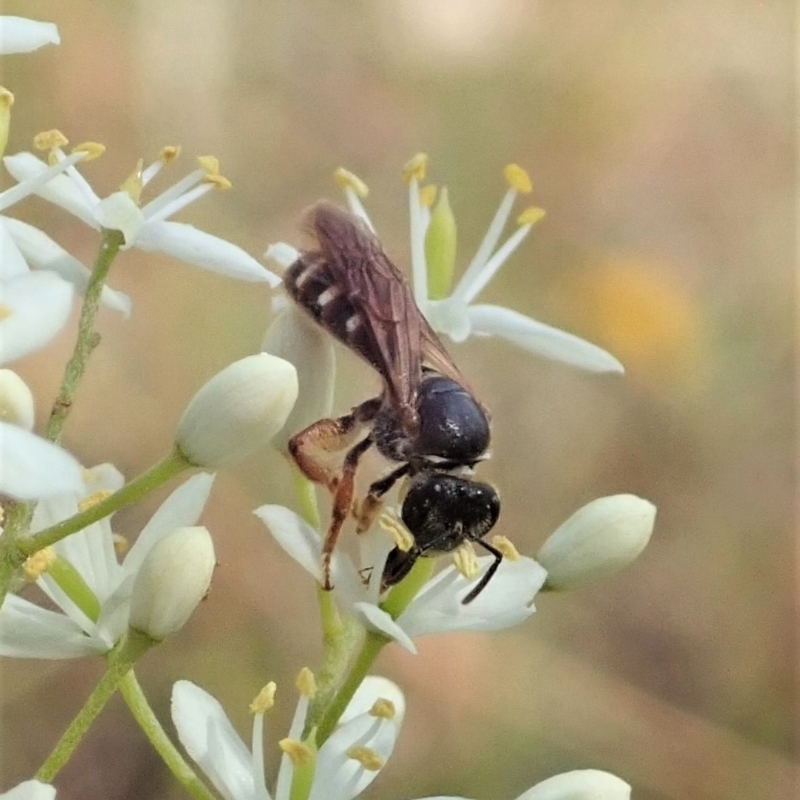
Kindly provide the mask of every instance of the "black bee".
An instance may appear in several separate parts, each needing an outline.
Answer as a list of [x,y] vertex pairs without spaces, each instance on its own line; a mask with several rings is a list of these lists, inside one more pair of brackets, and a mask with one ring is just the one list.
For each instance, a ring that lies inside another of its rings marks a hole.
[[[410,551],[392,550],[381,578],[384,589],[402,580],[419,557],[452,551],[465,541],[478,542],[496,558],[493,564],[462,602],[469,603],[483,590],[502,561],[502,553],[482,540],[498,519],[501,501],[492,486],[470,479],[474,466],[485,457],[490,441],[489,413],[473,394],[442,343],[417,307],[408,283],[384,252],[378,239],[359,218],[327,202],[319,202],[307,212],[307,223],[319,246],[302,253],[283,278],[290,297],[322,327],[370,364],[383,378],[382,394],[353,408],[350,413],[336,419],[321,419],[292,437],[288,449],[301,471],[312,481],[326,485],[334,495],[332,517],[323,547],[324,588],[330,589],[330,559],[346,517],[354,510],[360,532],[369,527],[386,494],[399,479],[409,477],[410,483],[400,515],[416,542]],[[384,477],[372,483],[365,498],[354,507],[354,476],[361,456],[374,445],[383,456],[399,465]],[[340,473],[317,461],[310,451],[316,448],[329,452],[348,448]]]

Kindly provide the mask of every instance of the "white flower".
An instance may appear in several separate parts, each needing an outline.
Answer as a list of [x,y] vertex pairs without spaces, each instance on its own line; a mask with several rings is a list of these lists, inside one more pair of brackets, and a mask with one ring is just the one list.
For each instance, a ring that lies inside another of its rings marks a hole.
[[37,780],[28,780],[5,792],[0,795],[0,800],[54,800],[56,793],[56,789],[52,785],[43,783]]
[[[521,557],[515,561],[503,559],[494,577],[474,601],[465,606],[461,602],[493,561],[493,557],[479,557],[480,573],[469,581],[452,566],[447,567],[426,584],[396,621],[380,607],[379,592],[383,566],[392,543],[388,536],[377,530],[359,536],[362,565],[371,570],[369,585],[364,585],[365,570],[357,568],[340,547],[333,554],[331,576],[337,595],[367,627],[379,631],[412,652],[417,651],[410,637],[440,632],[498,630],[519,624],[534,613],[533,598],[545,581],[546,571],[533,559]],[[254,512],[266,525],[280,546],[321,584],[321,557],[322,540],[319,533],[288,508],[266,504]]]
[[207,528],[196,526],[178,528],[164,537],[151,548],[136,575],[132,590],[129,624],[132,628],[145,633],[152,639],[160,641],[180,630],[208,591],[216,561],[212,539]]
[[332,337],[328,335],[293,303],[282,310],[268,328],[262,348],[266,352],[285,359],[296,367],[298,382],[298,399],[284,426],[273,441],[278,448],[285,449],[290,436],[302,430],[312,423],[330,415],[332,409],[335,373],[335,358]]
[[596,499],[578,510],[549,537],[536,556],[547,570],[546,589],[569,590],[605,577],[628,565],[641,553],[649,541],[655,523],[656,507],[648,501],[628,493]]
[[47,44],[60,44],[60,39],[56,25],[52,23],[38,21],[20,17],[3,15],[0,19],[0,55],[31,52]]
[[[124,249],[135,247],[150,252],[160,252],[186,262],[223,275],[249,281],[262,281],[274,286],[281,281],[239,247],[187,224],[170,221],[170,217],[214,188],[228,186],[227,181],[218,173],[216,160],[209,157],[199,159],[201,166],[151,201],[140,207],[131,195],[138,199],[139,192],[177,155],[177,148],[165,148],[160,158],[136,174],[123,190],[103,199],[98,196],[78,170],[72,167],[35,193],[68,211],[96,230],[103,228],[122,231],[125,241]],[[22,152],[3,159],[7,169],[18,180],[23,181],[34,177],[46,169],[46,164],[32,153]],[[49,151],[57,161],[65,157],[59,145]]]
[[[273,795],[267,790],[263,762],[263,710],[254,714],[252,740],[250,749],[239,737],[220,704],[211,695],[188,681],[179,681],[174,685],[172,697],[172,717],[182,745],[226,800],[289,800],[294,767],[288,755],[283,756]],[[404,699],[399,687],[384,678],[369,675],[359,687],[336,728],[315,755],[314,776],[308,800],[351,800],[367,788],[391,755],[400,730],[405,710]],[[298,741],[304,725],[309,698],[301,696],[287,739]],[[378,713],[373,709],[378,700],[389,701],[393,714]],[[366,767],[355,749],[360,753],[367,751],[376,759]]]
[[612,774],[604,771],[593,769],[571,771],[554,776],[539,783],[518,797],[517,800],[630,800],[631,788],[629,784]]
[[[158,541],[177,528],[194,525],[201,514],[212,484],[213,475],[199,474],[189,479],[171,494],[155,513],[119,564],[109,518],[104,519],[56,543],[52,549],[59,560],[64,559],[66,572],[74,571],[80,580],[70,584],[82,583],[86,587],[73,597],[67,594],[50,572],[43,572],[36,582],[62,612],[48,610],[16,595],[8,595],[0,611],[0,655],[24,658],[62,659],[108,652],[125,632],[128,626],[131,592],[135,577],[146,556]],[[40,530],[75,514],[79,509],[77,496],[64,495],[38,503],[31,529]],[[122,485],[122,476],[109,464],[88,472],[84,495],[115,490]]]
[[[545,324],[502,306],[475,304],[474,300],[518,247],[544,213],[540,208],[529,208],[519,216],[517,230],[498,248],[499,242],[517,195],[531,190],[527,173],[514,164],[505,169],[509,188],[479,248],[454,290],[445,299],[430,299],[428,291],[431,267],[426,256],[426,240],[431,232],[432,216],[420,196],[430,187],[420,188],[420,180],[424,177],[427,157],[419,155],[404,170],[409,187],[412,282],[416,303],[434,329],[456,342],[462,342],[470,336],[498,336],[528,351],[584,369],[600,372],[624,372],[621,363],[605,350],[572,334]],[[361,201],[367,195],[367,186],[353,174],[341,169],[336,172],[337,180],[344,189],[349,209],[373,230],[373,225]],[[267,250],[272,259],[287,268],[298,256],[298,250],[278,242]]]
[[0,420],[17,426],[28,431],[32,430],[35,422],[35,410],[33,394],[28,386],[16,373],[9,369],[0,369]]
[[283,427],[297,398],[298,390],[297,374],[293,365],[281,358],[265,353],[260,353],[234,362],[212,378],[198,391],[186,408],[178,425],[176,441],[181,451],[191,463],[197,466],[216,467],[243,457],[267,442]]

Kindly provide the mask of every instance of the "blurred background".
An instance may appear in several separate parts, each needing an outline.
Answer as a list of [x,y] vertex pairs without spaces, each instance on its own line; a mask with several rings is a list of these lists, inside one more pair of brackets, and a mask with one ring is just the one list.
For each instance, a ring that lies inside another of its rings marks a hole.
[[[332,170],[344,164],[370,184],[368,208],[390,255],[408,265],[407,200],[399,169],[418,150],[431,154],[430,180],[448,187],[459,224],[459,263],[463,269],[480,241],[504,191],[502,167],[513,160],[528,168],[547,216],[482,296],[604,345],[626,364],[626,377],[588,375],[529,355],[497,340],[469,341],[450,350],[494,414],[493,460],[480,469],[503,493],[502,531],[531,555],[558,524],[595,496],[633,491],[659,506],[655,535],[641,558],[617,577],[573,593],[539,597],[537,614],[523,626],[496,634],[452,634],[421,639],[417,657],[389,646],[376,667],[406,690],[409,708],[397,752],[366,796],[399,799],[446,793],[509,800],[548,775],[582,766],[607,769],[632,783],[634,800],[789,798],[797,793],[797,631],[795,521],[796,12],[792,2],[607,0],[601,3],[560,0],[389,0],[382,2],[199,0],[55,3],[5,0],[2,12],[53,21],[61,32],[62,45],[2,59],[2,83],[16,94],[9,152],[29,148],[33,133],[57,126],[75,143],[98,139],[109,150],[82,170],[101,195],[115,190],[141,157],[150,160],[167,144],[182,144],[184,154],[161,187],[193,168],[193,155],[216,154],[234,189],[191,206],[180,219],[232,240],[257,257],[276,239],[300,244],[297,224],[303,209],[321,196],[340,201]],[[220,367],[259,348],[270,314],[270,292],[133,250],[116,261],[109,282],[135,301],[130,320],[106,310],[99,319],[102,336],[69,424],[65,444],[87,464],[110,460],[132,478],[165,452],[186,401]],[[265,502],[291,502],[288,466],[276,453],[262,453],[219,474],[204,520],[215,538],[219,564],[210,596],[183,632],[143,660],[136,672],[165,720],[171,684],[188,677],[217,696],[249,740],[248,702],[268,679],[279,684],[278,706],[267,722],[270,774],[295,703],[293,681],[299,667],[319,664],[318,620],[311,581],[279,551],[251,511]],[[2,787],[9,787],[38,768],[101,674],[102,662],[6,662],[2,664]],[[116,697],[58,779],[59,798],[184,797]],[[18,211],[90,265],[97,235],[59,210],[35,199]],[[46,350],[16,366],[37,394],[43,422],[73,340],[74,328]],[[374,390],[375,378],[341,351],[337,412]],[[115,528],[132,539],[165,495],[116,516]]]

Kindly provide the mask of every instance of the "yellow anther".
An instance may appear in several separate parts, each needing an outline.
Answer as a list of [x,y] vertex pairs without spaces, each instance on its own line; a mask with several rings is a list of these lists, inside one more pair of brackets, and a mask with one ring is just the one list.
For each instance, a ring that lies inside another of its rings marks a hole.
[[56,129],[44,131],[34,136],[33,145],[35,149],[43,151],[66,146],[69,142],[65,135]]
[[25,561],[23,565],[23,572],[25,579],[29,582],[33,582],[42,574],[50,570],[57,557],[54,550],[49,546],[29,556]]
[[350,758],[358,762],[363,767],[369,771],[378,772],[385,764],[385,759],[378,753],[371,748],[363,746],[355,746],[350,748],[346,751],[346,755]]
[[12,92],[4,87],[0,87],[0,106],[4,109],[9,109],[13,106],[14,102],[14,96]]
[[87,509],[96,505],[114,493],[110,490],[99,490],[84,498],[79,502],[78,507],[81,512],[86,511]]
[[426,175],[428,156],[424,153],[418,153],[403,167],[402,174],[404,182],[409,183],[415,178],[419,181],[423,181]]
[[120,186],[120,190],[128,195],[137,205],[140,203],[142,190],[144,185],[143,180],[143,171],[144,167],[143,160],[139,158],[135,170],[124,180]]
[[216,188],[222,190],[229,190],[232,186],[231,182],[226,178],[219,174],[208,174],[204,177],[203,182],[212,184]]
[[520,193],[530,193],[532,190],[532,183],[528,174],[523,168],[513,163],[506,166],[504,170],[504,176],[510,187]]
[[87,154],[83,161],[89,161],[97,158],[104,154],[106,147],[100,143],[91,141],[87,141],[73,147],[71,153],[81,152]]
[[540,207],[531,207],[527,208],[517,217],[517,223],[519,226],[534,225],[546,215],[546,211]]
[[480,570],[474,548],[470,542],[465,542],[454,551],[453,556],[454,565],[460,574],[468,580],[472,580],[479,574]]
[[290,759],[295,767],[300,767],[310,764],[314,759],[314,753],[307,745],[300,741],[295,739],[286,738],[278,742],[278,746]]
[[272,681],[264,686],[249,705],[249,711],[253,714],[263,714],[274,706],[274,700],[276,692],[276,683]]
[[181,145],[177,145],[173,146],[165,146],[161,151],[159,155],[159,160],[166,164],[176,159],[180,155],[181,149]]
[[7,144],[10,125],[11,109],[14,99],[14,95],[7,89],[0,87],[0,156],[4,153]]
[[432,208],[435,202],[438,192],[438,187],[434,184],[429,184],[419,189],[419,196],[420,204],[426,208]]
[[378,698],[373,705],[369,712],[370,715],[377,718],[386,719],[392,719],[395,717],[396,711],[394,704],[390,700],[383,698]]
[[512,542],[507,537],[498,534],[492,537],[492,544],[496,549],[500,551],[503,556],[510,561],[516,561],[520,559],[520,554]]
[[315,696],[317,689],[316,681],[313,673],[308,667],[303,667],[298,674],[295,684],[301,695],[310,699]]
[[369,189],[366,183],[356,175],[343,167],[338,167],[334,173],[334,179],[339,186],[343,189],[351,189],[358,198],[365,199],[369,193]]
[[208,173],[207,178],[211,175],[215,175],[219,173],[219,160],[215,157],[210,155],[197,157],[197,160],[201,168],[205,170]]
[[112,533],[112,539],[115,552],[119,555],[123,555],[130,549],[130,543],[126,537],[117,533]]
[[9,307],[0,303],[0,321],[8,318],[12,316],[13,312]]
[[378,523],[382,529],[391,534],[396,545],[401,551],[406,552],[410,551],[416,541],[411,533],[395,515],[388,512],[383,512],[378,519]]

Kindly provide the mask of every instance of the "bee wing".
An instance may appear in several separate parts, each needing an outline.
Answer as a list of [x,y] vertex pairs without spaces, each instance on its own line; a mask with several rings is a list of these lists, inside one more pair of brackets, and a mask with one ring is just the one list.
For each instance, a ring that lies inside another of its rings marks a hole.
[[407,409],[408,419],[412,417],[418,388],[422,377],[421,348],[423,331],[426,327],[435,338],[416,305],[411,290],[403,276],[386,255],[378,239],[361,220],[336,206],[323,202],[314,206],[309,213],[308,220],[319,245],[320,252],[331,274],[333,285],[345,295],[357,317],[359,344],[354,341],[344,342],[369,361],[383,377],[393,403],[400,409]]

